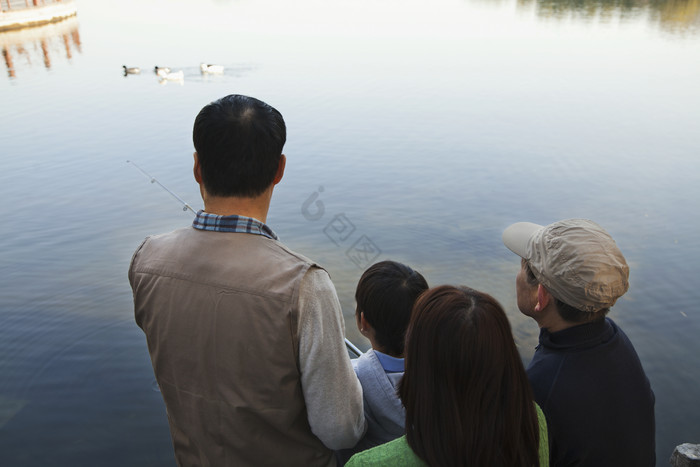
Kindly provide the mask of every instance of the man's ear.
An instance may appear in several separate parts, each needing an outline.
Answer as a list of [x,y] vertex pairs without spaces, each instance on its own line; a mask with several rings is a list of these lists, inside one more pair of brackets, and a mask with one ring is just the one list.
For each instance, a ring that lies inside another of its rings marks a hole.
[[281,154],[277,170],[275,177],[273,181],[273,185],[277,184],[282,180],[284,173],[286,165],[286,156],[283,154]]
[[537,298],[538,300],[536,305],[534,311],[539,312],[546,308],[553,299],[551,295],[547,290],[542,284],[538,284]]
[[202,185],[201,167],[199,161],[197,152],[193,152],[194,160],[194,164],[193,171],[194,177],[197,183],[201,185]]

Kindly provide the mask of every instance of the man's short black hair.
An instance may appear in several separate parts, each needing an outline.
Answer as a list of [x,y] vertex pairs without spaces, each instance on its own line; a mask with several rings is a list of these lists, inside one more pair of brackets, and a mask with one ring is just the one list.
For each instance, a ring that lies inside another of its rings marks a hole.
[[358,283],[355,296],[357,303],[357,316],[363,313],[368,323],[373,327],[377,341],[384,351],[393,356],[402,356],[404,351],[404,343],[405,333],[409,323],[413,306],[419,295],[429,288],[423,276],[406,265],[392,261],[382,261],[371,266],[364,272]]
[[286,127],[282,115],[276,109],[257,99],[241,95],[228,95],[205,106],[196,117],[193,130],[193,142],[198,155],[204,187],[209,194],[215,196],[230,196],[253,197],[260,195],[273,183],[286,139]]

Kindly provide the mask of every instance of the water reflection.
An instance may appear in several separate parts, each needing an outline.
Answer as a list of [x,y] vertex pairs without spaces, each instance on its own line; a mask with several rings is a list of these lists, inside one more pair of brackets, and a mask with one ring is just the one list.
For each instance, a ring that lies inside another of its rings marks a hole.
[[700,30],[700,0],[517,0],[520,6],[530,6],[535,3],[538,16],[549,18],[564,19],[572,17],[580,19],[598,19],[604,21],[618,19],[623,21],[647,15],[650,22],[660,24],[664,29],[677,32],[683,32],[691,30]]
[[79,22],[74,16],[58,22],[36,27],[10,31],[0,33],[0,45],[5,66],[10,78],[16,78],[17,68],[24,65],[28,67],[40,61],[46,69],[51,69],[54,60],[64,58],[70,61],[73,57],[74,52],[82,53],[82,46],[79,31]]

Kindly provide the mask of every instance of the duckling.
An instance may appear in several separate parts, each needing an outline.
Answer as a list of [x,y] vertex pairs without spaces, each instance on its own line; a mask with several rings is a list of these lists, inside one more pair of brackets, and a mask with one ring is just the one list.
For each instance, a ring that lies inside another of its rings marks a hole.
[[225,68],[221,65],[206,64],[202,63],[200,66],[201,73],[206,74],[223,74]]
[[139,67],[128,67],[125,65],[123,65],[124,75],[131,74],[140,74],[141,71]]
[[171,73],[171,68],[169,67],[163,67],[155,66],[154,69],[155,74],[159,75],[159,72]]

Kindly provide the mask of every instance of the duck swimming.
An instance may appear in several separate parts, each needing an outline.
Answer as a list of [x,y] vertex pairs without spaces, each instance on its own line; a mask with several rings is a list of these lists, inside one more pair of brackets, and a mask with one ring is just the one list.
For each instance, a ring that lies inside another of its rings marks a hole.
[[166,71],[166,68],[159,68],[156,73],[161,80],[178,81],[182,81],[184,78],[184,74],[182,70],[175,72]]
[[171,72],[171,68],[169,67],[163,67],[155,66],[154,69],[155,74],[159,75],[159,71],[167,73],[169,73]]
[[206,74],[223,74],[225,68],[221,65],[206,64],[202,63],[200,66],[201,73]]

